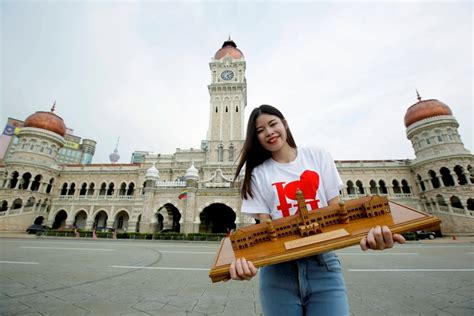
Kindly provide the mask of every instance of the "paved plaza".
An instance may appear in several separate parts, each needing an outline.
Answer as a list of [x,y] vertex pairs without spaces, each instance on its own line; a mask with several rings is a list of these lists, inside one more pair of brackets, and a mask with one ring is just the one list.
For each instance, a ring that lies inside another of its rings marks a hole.
[[[212,284],[208,276],[208,270],[213,261],[218,243],[207,243],[76,239],[42,237],[18,238],[3,236],[0,240],[0,315],[261,315],[258,293],[258,277],[250,282],[223,282]],[[474,244],[468,240],[444,240],[413,242],[382,252],[362,252],[357,246],[337,251],[342,261],[349,294],[352,315],[474,315]]]

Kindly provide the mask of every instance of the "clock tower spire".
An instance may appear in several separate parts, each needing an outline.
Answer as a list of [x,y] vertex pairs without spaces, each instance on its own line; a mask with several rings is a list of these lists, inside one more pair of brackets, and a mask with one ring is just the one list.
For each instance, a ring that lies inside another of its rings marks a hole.
[[246,64],[243,53],[237,47],[234,41],[229,38],[216,53],[214,57],[209,64],[211,72],[211,82],[208,86],[210,97],[210,112],[208,133],[205,143],[205,147],[207,147],[209,161],[221,164],[233,164],[242,148],[244,136],[244,110],[247,103],[246,82],[245,74]]

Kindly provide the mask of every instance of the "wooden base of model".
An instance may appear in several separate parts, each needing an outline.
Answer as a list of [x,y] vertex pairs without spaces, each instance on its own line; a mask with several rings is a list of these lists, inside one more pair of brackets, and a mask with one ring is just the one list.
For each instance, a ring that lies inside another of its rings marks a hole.
[[257,267],[289,261],[317,254],[358,244],[372,227],[385,225],[389,227],[393,233],[402,233],[439,225],[440,220],[434,216],[421,212],[412,209],[378,196],[369,196],[347,201],[339,205],[331,206],[308,212],[303,202],[299,204],[299,214],[263,223],[247,226],[240,229],[229,237],[224,238],[221,242],[215,261],[210,271],[209,275],[213,282],[222,281],[230,277],[229,271],[230,263],[243,256]]

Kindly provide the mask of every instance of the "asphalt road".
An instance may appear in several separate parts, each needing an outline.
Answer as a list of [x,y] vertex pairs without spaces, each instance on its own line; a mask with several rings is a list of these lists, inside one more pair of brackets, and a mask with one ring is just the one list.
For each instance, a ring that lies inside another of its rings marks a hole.
[[[211,243],[188,243],[145,241],[54,239],[43,238],[29,239],[0,238],[0,315],[240,315],[261,315],[258,294],[258,277],[250,282],[223,282],[212,284],[208,276],[208,271],[214,258],[218,245]],[[342,260],[349,295],[352,315],[474,315],[474,243],[459,243],[413,242],[382,252],[362,252],[357,246],[337,251]]]

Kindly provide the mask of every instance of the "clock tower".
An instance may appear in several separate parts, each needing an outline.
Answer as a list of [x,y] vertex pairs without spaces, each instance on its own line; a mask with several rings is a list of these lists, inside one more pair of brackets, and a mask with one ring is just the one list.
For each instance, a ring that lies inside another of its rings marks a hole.
[[244,138],[244,111],[247,101],[246,87],[247,87],[245,75],[246,63],[242,52],[238,49],[236,43],[229,38],[216,53],[214,57],[209,64],[211,72],[211,82],[208,86],[210,97],[210,109],[209,126],[207,134],[207,139],[202,143],[208,152],[208,161],[212,163],[225,164],[233,164],[236,160],[239,153],[242,147]]

